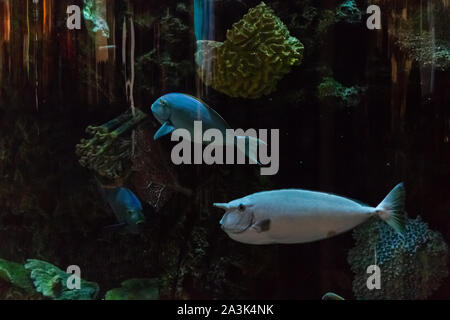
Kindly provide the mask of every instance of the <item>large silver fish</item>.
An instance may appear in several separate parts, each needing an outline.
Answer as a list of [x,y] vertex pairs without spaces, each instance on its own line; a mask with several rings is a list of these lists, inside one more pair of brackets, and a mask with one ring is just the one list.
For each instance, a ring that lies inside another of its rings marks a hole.
[[233,239],[237,241],[250,244],[297,243],[305,243],[328,238],[347,231],[366,221],[370,217],[376,215],[386,222],[398,232],[402,233],[404,229],[405,214],[403,209],[405,192],[402,182],[395,187],[377,207],[368,206],[347,198],[331,194],[297,189],[289,189],[259,192],[227,203],[215,203],[213,206],[227,210],[220,222],[223,230]]

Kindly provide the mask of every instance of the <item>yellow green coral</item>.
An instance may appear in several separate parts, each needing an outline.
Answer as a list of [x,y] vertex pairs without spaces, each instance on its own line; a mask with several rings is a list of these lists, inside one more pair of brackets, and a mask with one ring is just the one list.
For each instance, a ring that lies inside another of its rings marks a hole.
[[222,42],[203,40],[197,42],[197,49],[196,60],[199,67],[198,72],[203,81],[209,86],[232,97],[251,98],[258,98],[274,91],[279,80],[290,71],[292,66],[300,64],[303,55],[304,45],[294,37],[290,36],[289,31],[280,19],[275,15],[273,11],[263,2],[251,9],[241,20],[234,24],[231,29],[227,31],[226,40]]

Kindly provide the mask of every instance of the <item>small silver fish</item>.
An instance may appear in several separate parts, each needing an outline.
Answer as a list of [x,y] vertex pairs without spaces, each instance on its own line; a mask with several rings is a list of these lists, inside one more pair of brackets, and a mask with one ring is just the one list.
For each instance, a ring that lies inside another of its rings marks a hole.
[[279,243],[283,244],[298,243],[305,243],[328,238],[345,232],[359,225],[375,214],[401,234],[404,229],[405,216],[403,211],[405,191],[402,182],[395,187],[377,207],[371,207],[344,197],[326,193],[296,189],[289,189],[259,192],[227,203],[217,203],[213,205],[226,211],[220,222],[222,229],[233,239],[242,243],[255,244],[270,244]]

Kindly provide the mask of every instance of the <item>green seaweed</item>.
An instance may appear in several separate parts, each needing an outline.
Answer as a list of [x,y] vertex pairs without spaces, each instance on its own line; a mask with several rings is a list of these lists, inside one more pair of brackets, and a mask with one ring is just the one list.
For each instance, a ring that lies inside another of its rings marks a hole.
[[33,283],[30,279],[29,271],[27,271],[23,265],[18,263],[12,262],[2,259],[0,259],[0,279],[20,288],[24,290],[29,293],[34,291]]
[[402,50],[406,52],[412,59],[418,62],[423,66],[433,66],[444,71],[450,67],[450,41],[447,41],[439,39],[433,39],[432,35],[428,32],[417,33],[404,32],[399,35],[398,39],[396,42]]
[[338,105],[342,107],[354,107],[358,106],[361,100],[361,94],[362,90],[357,87],[345,87],[340,83],[331,77],[325,77],[322,81],[317,88],[318,92],[317,96],[321,102],[327,101],[328,99],[332,99],[333,102],[337,102]]
[[104,18],[101,15],[96,5],[95,0],[84,0],[83,14],[84,18],[90,25],[90,29],[94,34],[100,31],[104,37],[109,38],[110,36],[110,30],[108,25]]
[[336,8],[335,16],[336,22],[356,23],[360,23],[361,21],[362,16],[361,12],[358,8],[356,3],[355,0],[348,0],[346,1],[345,1]]
[[159,300],[159,279],[130,279],[121,283],[121,287],[113,289],[108,291],[105,296],[105,300]]
[[[439,1],[430,1],[430,5],[427,10],[420,10],[416,8],[409,10],[407,19],[400,15],[392,15],[392,23],[397,26],[396,30],[392,34],[395,44],[412,59],[417,62],[422,66],[432,66],[443,71],[450,67],[450,33],[448,30],[448,18],[450,14],[450,8]],[[434,26],[430,29],[430,23]]]
[[57,267],[47,262],[33,259],[28,259],[25,268],[30,272],[30,276],[33,282],[37,292],[39,292],[46,297],[56,300],[91,300],[96,299],[99,291],[99,287],[97,283],[85,281],[86,280],[81,279],[80,289],[69,289],[67,286],[67,280],[72,275],[63,271]]

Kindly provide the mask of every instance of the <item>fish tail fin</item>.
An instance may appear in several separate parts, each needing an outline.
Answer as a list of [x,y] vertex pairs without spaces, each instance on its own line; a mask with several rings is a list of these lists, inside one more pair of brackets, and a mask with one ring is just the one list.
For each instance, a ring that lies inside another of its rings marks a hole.
[[236,136],[236,143],[235,143],[238,149],[242,152],[250,159],[250,163],[253,164],[257,164],[261,165],[261,164],[258,160],[258,146],[261,145],[267,145],[264,141],[254,137],[248,136]]
[[405,195],[405,191],[403,183],[398,183],[390,192],[376,208],[376,213],[379,217],[400,234],[403,234],[405,229],[406,217],[404,209]]

